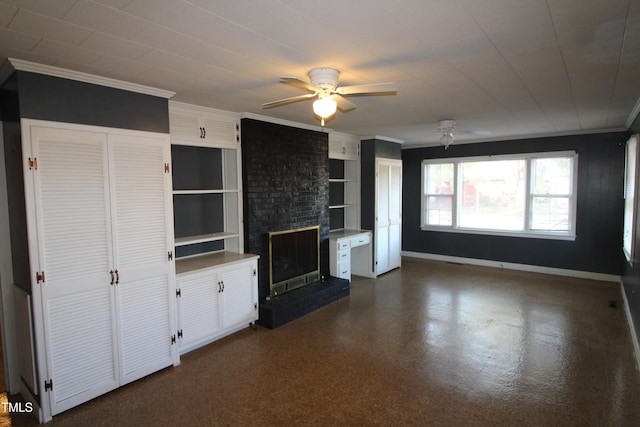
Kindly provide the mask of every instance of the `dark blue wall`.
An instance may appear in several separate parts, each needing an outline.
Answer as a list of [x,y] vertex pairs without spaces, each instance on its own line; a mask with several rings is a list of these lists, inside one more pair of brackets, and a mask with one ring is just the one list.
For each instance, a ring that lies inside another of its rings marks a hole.
[[[402,151],[403,171],[403,250],[407,251],[539,266],[616,275],[620,275],[623,257],[622,248],[624,157],[624,144],[629,135],[625,132],[569,136],[494,142],[450,146],[448,150],[438,147],[407,149]],[[421,165],[422,159],[481,156],[567,150],[578,151],[578,187],[576,237],[575,241],[424,231],[420,229]]]
[[398,143],[377,139],[361,140],[361,228],[365,230],[371,230],[375,232],[376,223],[375,218],[376,207],[375,209],[376,161],[377,158],[395,159],[401,160],[402,156],[401,151],[401,145]]
[[80,124],[165,133],[169,133],[168,100],[164,98],[66,79],[28,72],[16,71],[20,113],[21,118],[37,119]]

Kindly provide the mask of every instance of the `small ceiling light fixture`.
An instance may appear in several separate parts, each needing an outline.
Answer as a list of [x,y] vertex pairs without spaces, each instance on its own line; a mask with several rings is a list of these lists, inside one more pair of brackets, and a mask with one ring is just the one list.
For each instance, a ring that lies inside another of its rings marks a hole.
[[456,122],[457,121],[448,119],[446,120],[442,120],[438,122],[438,130],[443,133],[440,138],[440,144],[443,145],[446,151],[453,142],[455,138],[453,132],[455,128]]
[[328,97],[322,97],[313,102],[313,110],[315,114],[321,118],[321,126],[325,126],[325,119],[329,118],[335,114],[337,107],[336,101],[332,99]]

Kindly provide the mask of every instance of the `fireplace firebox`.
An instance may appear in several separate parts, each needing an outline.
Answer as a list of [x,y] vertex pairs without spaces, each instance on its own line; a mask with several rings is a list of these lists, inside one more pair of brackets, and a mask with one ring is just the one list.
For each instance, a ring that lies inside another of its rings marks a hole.
[[280,231],[269,232],[269,273],[270,295],[276,296],[320,280],[320,240],[319,225],[314,226]]

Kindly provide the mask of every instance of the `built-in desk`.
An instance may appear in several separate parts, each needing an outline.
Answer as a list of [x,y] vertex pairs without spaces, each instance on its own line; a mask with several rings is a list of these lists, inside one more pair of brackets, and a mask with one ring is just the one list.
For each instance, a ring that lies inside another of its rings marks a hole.
[[330,274],[335,277],[351,280],[351,274],[368,277],[373,277],[371,232],[366,230],[356,230],[344,229],[329,232],[330,254]]

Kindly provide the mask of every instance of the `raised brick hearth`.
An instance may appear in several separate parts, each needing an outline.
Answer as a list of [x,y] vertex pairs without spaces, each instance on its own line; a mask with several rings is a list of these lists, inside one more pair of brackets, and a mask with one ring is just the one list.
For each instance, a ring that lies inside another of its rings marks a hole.
[[287,323],[350,294],[350,285],[348,280],[336,278],[327,278],[325,282],[320,281],[305,286],[270,299],[271,300],[261,302],[259,312],[259,318],[258,323],[263,326],[270,328],[275,328]]

